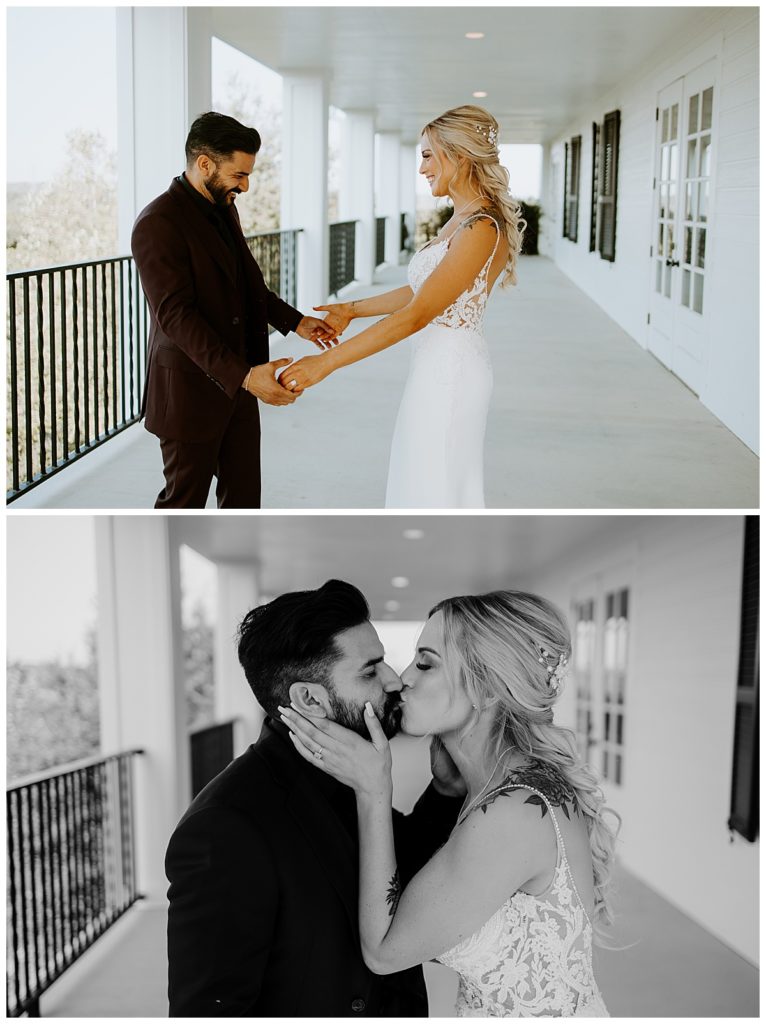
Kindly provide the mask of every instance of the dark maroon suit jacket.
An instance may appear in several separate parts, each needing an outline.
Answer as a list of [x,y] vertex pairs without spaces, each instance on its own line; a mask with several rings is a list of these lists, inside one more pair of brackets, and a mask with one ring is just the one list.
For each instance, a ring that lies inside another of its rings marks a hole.
[[[226,210],[235,225],[236,244],[240,246],[242,270],[237,267],[237,257],[182,183],[172,180],[169,190],[150,203],[140,214],[133,228],[131,246],[151,312],[147,374],[142,406],[146,429],[164,439],[191,442],[210,442],[225,432],[235,399],[250,366],[269,362],[268,327],[270,323],[284,335],[296,328],[303,315],[268,289],[244,238],[234,205]],[[257,401],[253,398],[254,429],[258,430]],[[246,336],[246,315],[250,317]]]

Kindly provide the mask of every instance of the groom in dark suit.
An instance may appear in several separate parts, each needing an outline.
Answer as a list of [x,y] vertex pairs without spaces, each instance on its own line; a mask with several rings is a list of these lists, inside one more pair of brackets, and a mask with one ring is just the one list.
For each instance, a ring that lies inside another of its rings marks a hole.
[[269,362],[268,324],[285,335],[292,330],[323,349],[333,341],[336,333],[320,319],[304,315],[269,290],[244,238],[234,203],[237,195],[246,191],[261,142],[258,132],[225,115],[214,112],[203,114],[193,122],[186,143],[187,171],[172,181],[168,190],[143,209],[134,226],[131,246],[152,316],[143,410],[146,428],[160,438],[166,483],[156,502],[155,508],[203,508],[215,474],[218,507],[260,508],[260,425],[257,399],[273,405],[290,405],[297,397],[275,380],[275,371],[291,362],[286,358]]
[[[170,1016],[336,1017],[353,1016],[410,1017],[429,1013],[421,967],[385,976],[372,974],[362,959],[358,928],[358,844],[354,793],[299,756],[277,716],[277,705],[293,703],[307,716],[331,718],[364,734],[364,701],[371,701],[388,737],[398,730],[400,679],[383,661],[384,653],[362,594],[349,583],[331,580],[318,590],[287,594],[250,612],[240,626],[239,656],[251,688],[268,715],[259,740],[199,793],[173,834],[166,858],[170,903],[168,929]],[[395,842],[403,885],[447,839],[466,790],[450,762],[435,760],[432,781],[408,817],[394,811]]]

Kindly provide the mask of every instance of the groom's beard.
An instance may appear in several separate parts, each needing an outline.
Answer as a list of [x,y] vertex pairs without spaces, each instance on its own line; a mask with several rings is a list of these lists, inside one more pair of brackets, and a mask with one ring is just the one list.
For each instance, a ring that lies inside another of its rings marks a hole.
[[[365,722],[364,707],[359,707],[348,703],[329,690],[328,695],[334,718],[337,723],[353,731],[369,741],[370,735]],[[381,726],[386,737],[390,739],[400,731],[401,715],[398,693],[386,694],[382,710],[375,709]]]
[[230,193],[236,195],[240,194],[240,189],[231,189],[223,185],[219,174],[216,170],[204,183],[207,190],[213,199],[216,205],[225,207],[229,205],[228,197]]

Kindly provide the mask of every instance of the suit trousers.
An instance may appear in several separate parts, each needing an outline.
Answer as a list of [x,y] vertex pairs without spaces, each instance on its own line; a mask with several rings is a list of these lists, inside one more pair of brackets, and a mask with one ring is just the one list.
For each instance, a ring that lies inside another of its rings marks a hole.
[[217,506],[221,508],[260,509],[261,493],[260,468],[260,424],[256,399],[243,391],[234,399],[234,409],[222,435],[208,442],[189,442],[160,438],[164,466],[165,484],[155,503],[155,509],[204,508],[213,477],[217,478],[216,490]]

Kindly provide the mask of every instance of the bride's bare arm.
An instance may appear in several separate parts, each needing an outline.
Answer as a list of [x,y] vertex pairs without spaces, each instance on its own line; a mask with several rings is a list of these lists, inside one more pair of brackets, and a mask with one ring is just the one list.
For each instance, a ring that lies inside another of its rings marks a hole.
[[493,221],[483,219],[474,222],[456,235],[447,253],[439,265],[407,303],[386,318],[372,325],[353,338],[316,357],[305,357],[285,369],[280,376],[280,382],[294,390],[301,390],[317,383],[336,370],[365,358],[391,346],[421,329],[446,309],[465,291],[471,286],[492,252],[497,238],[497,229]]

